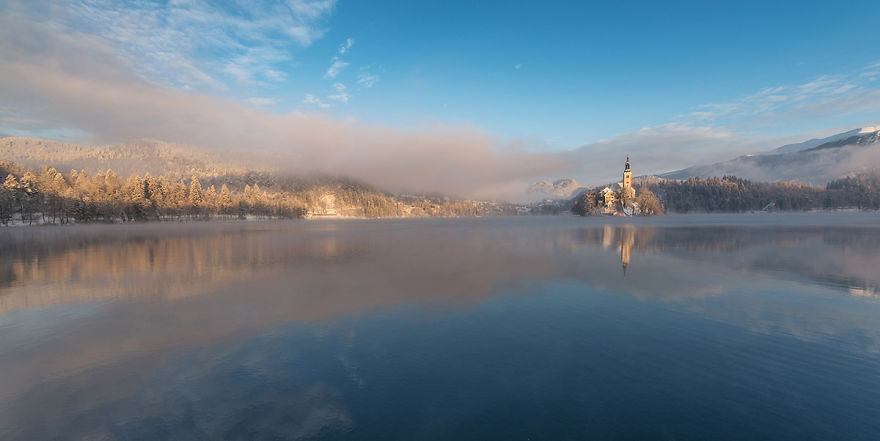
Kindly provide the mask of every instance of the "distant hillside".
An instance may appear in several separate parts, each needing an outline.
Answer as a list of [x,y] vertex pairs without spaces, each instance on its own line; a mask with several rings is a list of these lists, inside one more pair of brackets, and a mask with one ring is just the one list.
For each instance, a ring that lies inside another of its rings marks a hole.
[[124,176],[149,173],[156,175],[162,174],[170,178],[208,177],[245,171],[238,161],[221,152],[204,150],[192,147],[148,139],[136,140],[114,145],[102,146],[93,146],[38,139],[10,137],[12,138],[0,138],[0,158],[17,163],[30,168],[40,168],[48,165],[65,172],[74,169],[94,174],[112,169],[117,175]]
[[837,141],[873,131],[878,130],[872,126],[860,129],[855,129],[845,132],[833,135],[825,138],[811,139],[803,142],[785,145],[772,150],[765,153],[769,154],[777,154],[788,153],[806,150],[825,144]]
[[733,176],[756,181],[793,181],[817,185],[824,184],[832,180],[855,174],[875,171],[880,169],[880,127],[867,127],[838,134],[827,138],[810,140],[802,143],[785,145],[766,153],[741,156],[731,160],[712,164],[696,166],[660,175],[661,177],[671,179],[703,178]]
[[552,182],[542,181],[531,184],[528,189],[527,193],[554,199],[566,199],[570,198],[579,191],[583,191],[586,187],[578,183],[575,179],[567,178],[563,178]]
[[27,138],[2,138],[0,142],[0,225],[16,224],[125,221],[262,217],[282,218],[319,216],[372,218],[381,217],[468,216],[498,215],[516,213],[513,207],[503,203],[451,199],[442,196],[414,195],[396,196],[376,189],[365,183],[343,177],[320,175],[300,175],[268,168],[244,168],[242,159],[235,160],[220,153],[153,140],[138,140],[110,146],[90,146]]

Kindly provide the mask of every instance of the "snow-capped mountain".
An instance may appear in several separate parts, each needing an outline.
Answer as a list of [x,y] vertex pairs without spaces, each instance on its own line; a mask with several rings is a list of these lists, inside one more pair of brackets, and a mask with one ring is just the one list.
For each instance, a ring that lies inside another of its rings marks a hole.
[[789,153],[811,149],[821,145],[830,143],[873,132],[880,130],[880,126],[876,127],[867,127],[856,129],[819,139],[812,139],[803,142],[785,145],[764,153],[765,154],[774,154]]
[[544,181],[534,183],[529,186],[528,193],[540,195],[543,197],[558,198],[570,198],[577,190],[585,188],[575,180],[570,178],[563,178],[552,182]]
[[876,171],[880,170],[880,126],[856,129],[820,139],[812,139],[804,142],[782,146],[767,152],[741,156],[727,161],[691,167],[681,170],[664,174],[660,177],[672,179],[686,179],[691,176],[704,178],[731,175],[753,180],[766,181],[796,181],[820,185],[849,174]]

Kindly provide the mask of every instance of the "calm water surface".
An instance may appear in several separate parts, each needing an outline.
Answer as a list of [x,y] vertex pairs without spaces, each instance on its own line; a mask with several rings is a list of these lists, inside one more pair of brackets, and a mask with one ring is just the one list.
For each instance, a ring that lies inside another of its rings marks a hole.
[[656,439],[880,440],[880,214],[811,215],[701,216],[627,220],[556,217],[448,220],[253,222],[14,228],[0,230],[0,440],[276,440]]

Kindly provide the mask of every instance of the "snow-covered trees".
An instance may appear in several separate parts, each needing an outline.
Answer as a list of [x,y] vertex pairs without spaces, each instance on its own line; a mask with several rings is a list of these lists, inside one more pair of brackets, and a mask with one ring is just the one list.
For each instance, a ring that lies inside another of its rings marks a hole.
[[[336,215],[366,217],[431,216],[468,216],[482,214],[479,203],[435,198],[399,198],[374,191],[365,186],[344,181],[327,181],[308,183],[294,181],[286,182],[269,175],[225,175],[221,177],[194,176],[188,180],[170,180],[163,176],[133,174],[123,180],[111,170],[91,176],[83,170],[72,170],[66,175],[49,166],[36,174],[12,163],[0,160],[0,172],[4,173],[0,195],[0,224],[7,224],[14,219],[18,222],[33,223],[40,220],[47,223],[127,221],[209,218],[219,216],[245,216],[294,218],[314,214],[330,214],[322,201],[331,196],[335,203],[333,210]],[[265,183],[272,190],[266,191],[260,186]]]
[[16,210],[18,190],[19,186],[18,180],[12,174],[8,174],[0,188],[0,221],[3,225],[7,225],[12,218],[13,214]]
[[637,213],[641,215],[661,215],[664,213],[664,209],[655,195],[648,187],[643,185],[640,189],[638,196],[636,197]]
[[221,188],[220,193],[218,197],[218,209],[220,213],[227,214],[229,213],[232,207],[233,203],[230,192],[226,184],[224,183]]

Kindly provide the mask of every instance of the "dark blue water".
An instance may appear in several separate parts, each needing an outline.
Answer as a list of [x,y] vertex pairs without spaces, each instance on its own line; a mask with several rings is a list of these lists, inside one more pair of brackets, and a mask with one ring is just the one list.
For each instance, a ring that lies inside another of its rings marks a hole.
[[627,223],[614,219],[543,218],[359,222],[319,222],[102,226],[0,230],[0,436],[12,440],[75,439],[178,440],[319,439],[669,439],[876,440],[880,432],[880,217],[863,215],[671,217]]

